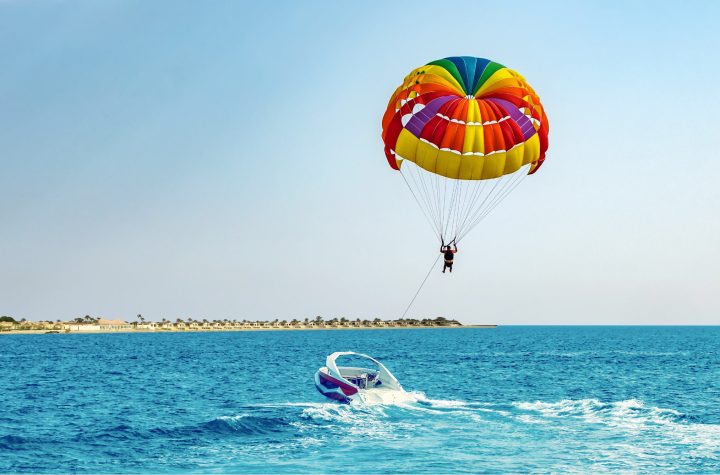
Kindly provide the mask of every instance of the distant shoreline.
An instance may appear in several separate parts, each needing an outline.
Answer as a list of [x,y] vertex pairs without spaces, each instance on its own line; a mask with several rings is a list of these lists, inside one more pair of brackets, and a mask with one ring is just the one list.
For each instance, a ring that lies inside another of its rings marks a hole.
[[115,333],[119,334],[136,333],[210,333],[233,332],[260,332],[297,331],[321,331],[325,330],[332,331],[357,330],[404,330],[411,329],[415,330],[432,329],[456,329],[460,328],[483,329],[493,329],[498,326],[493,324],[491,325],[473,325],[451,326],[414,326],[360,327],[333,327],[311,328],[261,328],[221,329],[159,329],[155,330],[149,329],[129,329],[107,330],[90,330],[84,331],[68,330],[19,330],[1,331],[0,335],[21,334],[108,334]]

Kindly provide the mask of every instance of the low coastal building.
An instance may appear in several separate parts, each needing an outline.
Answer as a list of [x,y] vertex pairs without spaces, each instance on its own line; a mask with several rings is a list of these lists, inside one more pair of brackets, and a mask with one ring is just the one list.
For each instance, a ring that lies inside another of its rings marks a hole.
[[100,325],[96,324],[69,324],[65,327],[70,331],[85,332],[101,331]]
[[[129,330],[132,329],[132,325],[122,320],[118,319],[108,319],[100,318],[97,323],[97,325],[79,325],[88,327],[93,326],[97,326],[99,331],[125,330]],[[91,330],[84,330],[87,331],[93,331]]]

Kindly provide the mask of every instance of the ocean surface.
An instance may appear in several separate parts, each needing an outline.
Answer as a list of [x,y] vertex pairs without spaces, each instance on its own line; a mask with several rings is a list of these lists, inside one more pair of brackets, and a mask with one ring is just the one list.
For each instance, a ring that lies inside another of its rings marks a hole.
[[[448,329],[60,335],[0,335],[0,473],[46,473],[209,472],[218,473],[357,473],[600,472],[607,471],[720,473],[720,327],[500,327],[496,329]],[[341,405],[326,401],[314,388],[313,375],[330,352],[354,350],[375,356],[389,368],[412,395],[407,403],[390,406]]]

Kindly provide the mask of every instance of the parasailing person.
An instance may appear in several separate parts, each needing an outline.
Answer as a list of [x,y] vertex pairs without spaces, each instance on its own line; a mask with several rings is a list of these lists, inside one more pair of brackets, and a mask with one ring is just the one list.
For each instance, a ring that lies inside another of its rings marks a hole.
[[[443,241],[441,244],[440,253],[444,254],[444,266],[442,272],[445,273],[447,268],[452,274],[452,270],[454,259],[454,254],[458,252],[457,245],[454,240],[446,246]],[[452,247],[455,249],[450,248],[452,243]]]

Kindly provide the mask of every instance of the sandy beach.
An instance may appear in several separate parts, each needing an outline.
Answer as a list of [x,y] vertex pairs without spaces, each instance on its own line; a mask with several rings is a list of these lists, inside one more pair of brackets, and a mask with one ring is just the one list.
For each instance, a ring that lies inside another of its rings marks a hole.
[[33,334],[95,334],[118,333],[180,333],[203,332],[245,332],[290,331],[319,331],[328,330],[332,331],[355,330],[411,330],[461,328],[484,329],[494,329],[498,325],[490,324],[485,325],[440,326],[397,326],[375,327],[362,326],[358,327],[316,327],[310,328],[306,327],[298,328],[243,328],[233,329],[229,328],[217,329],[189,329],[185,330],[179,329],[129,329],[107,330],[53,330],[49,329],[37,330],[18,330],[0,331],[0,335]]

